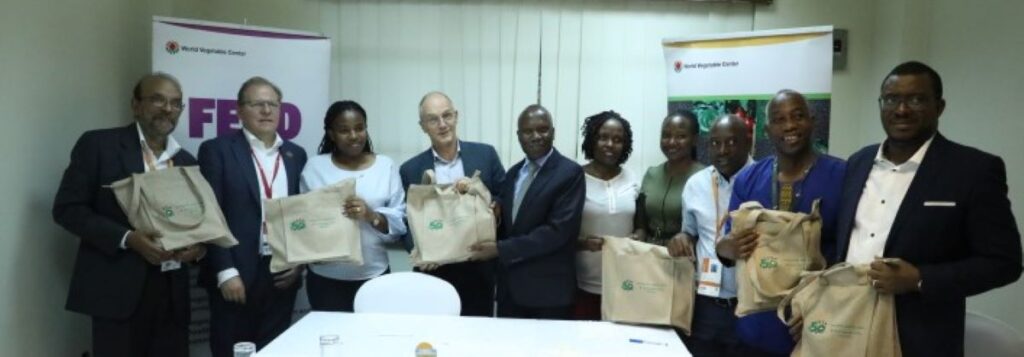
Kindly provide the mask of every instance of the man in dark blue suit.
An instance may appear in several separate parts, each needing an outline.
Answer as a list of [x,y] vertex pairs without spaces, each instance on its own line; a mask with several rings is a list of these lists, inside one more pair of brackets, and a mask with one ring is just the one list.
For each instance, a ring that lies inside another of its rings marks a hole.
[[175,78],[162,72],[142,77],[136,84],[131,103],[136,122],[125,127],[90,131],[82,135],[75,145],[55,198],[52,213],[55,221],[80,239],[66,305],[68,310],[88,315],[92,318],[92,353],[97,356],[187,356],[190,315],[187,268],[180,263],[192,263],[206,254],[204,245],[196,245],[180,251],[165,251],[158,242],[160,232],[136,231],[129,223],[108,185],[135,174],[169,167],[195,165],[196,160],[171,137],[183,107],[181,87]]
[[1021,239],[1008,201],[1005,167],[1001,158],[948,140],[937,131],[938,119],[945,107],[940,76],[932,69],[920,62],[907,62],[894,68],[883,80],[879,100],[882,124],[888,137],[884,143],[865,147],[849,158],[837,230],[839,260],[872,266],[869,274],[877,292],[895,295],[898,330],[903,356],[955,356],[964,354],[965,298],[1011,283],[1018,279],[1022,270]]
[[554,319],[570,319],[575,288],[575,241],[578,237],[585,194],[584,172],[578,164],[562,155],[552,147],[555,132],[549,111],[539,105],[530,105],[519,115],[517,136],[527,159],[514,165],[501,186],[501,218],[497,243],[478,243],[473,247],[475,261],[497,258],[497,300],[499,317]]
[[240,244],[230,248],[209,247],[209,257],[200,272],[201,283],[207,288],[210,298],[211,319],[210,344],[214,356],[232,356],[234,342],[251,341],[260,349],[289,327],[302,270],[301,266],[273,276],[269,271],[270,249],[267,243],[262,206],[263,200],[299,194],[299,178],[307,159],[305,151],[300,147],[283,139],[277,134],[282,96],[279,88],[264,78],[254,76],[242,85],[238,94],[238,115],[243,125],[243,130],[203,142],[199,150],[199,160],[202,173],[209,182],[219,202],[229,227]]
[[[404,190],[408,190],[409,185],[420,183],[424,172],[433,169],[438,184],[450,184],[466,180],[476,172],[480,171],[480,179],[491,192],[493,197],[497,197],[498,186],[506,173],[494,148],[486,144],[459,140],[457,136],[458,112],[449,98],[442,92],[430,92],[423,97],[419,107],[420,127],[430,138],[431,148],[403,163],[399,169]],[[452,284],[458,293],[462,304],[461,315],[466,316],[493,316],[493,294],[494,286],[492,262],[465,262],[438,266],[432,264],[420,267],[422,271],[440,278]],[[402,238],[408,251],[412,248],[411,232]]]

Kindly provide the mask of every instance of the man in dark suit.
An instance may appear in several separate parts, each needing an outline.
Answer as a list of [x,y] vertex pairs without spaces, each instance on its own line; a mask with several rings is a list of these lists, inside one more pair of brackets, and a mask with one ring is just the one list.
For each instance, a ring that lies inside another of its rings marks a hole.
[[550,113],[541,105],[530,105],[519,115],[517,136],[527,158],[512,167],[501,187],[501,219],[497,243],[478,243],[473,246],[475,260],[484,260],[497,257],[497,289],[498,317],[554,319],[570,319],[575,288],[575,241],[578,237],[585,194],[584,171],[574,161],[563,156],[552,147],[555,133]]
[[[430,92],[423,97],[419,107],[420,127],[430,138],[431,148],[401,164],[400,172],[403,188],[407,191],[410,184],[420,183],[424,172],[433,169],[438,184],[451,184],[468,180],[475,172],[479,171],[481,180],[496,199],[498,186],[503,179],[505,172],[495,149],[490,145],[466,141],[460,141],[457,137],[458,112],[449,98],[442,92]],[[462,304],[461,315],[466,316],[493,316],[493,264],[489,262],[464,262],[439,266],[431,264],[419,267],[422,271],[440,278],[452,284],[458,293]],[[407,250],[412,250],[411,232],[403,237]]]
[[904,356],[954,356],[964,354],[965,298],[1017,281],[1022,271],[1020,237],[1007,195],[1005,165],[999,157],[948,140],[937,131],[938,119],[945,107],[940,76],[932,69],[920,62],[907,62],[894,68],[884,79],[879,99],[882,123],[887,135],[886,141],[860,150],[849,158],[837,229],[839,260],[857,264],[870,264],[872,283],[879,293],[895,294],[899,338]]
[[283,139],[277,134],[282,96],[279,88],[264,78],[254,76],[242,85],[238,94],[238,115],[243,125],[243,130],[203,142],[198,151],[201,171],[212,187],[227,221],[230,230],[240,243],[232,248],[209,247],[209,257],[200,272],[201,282],[209,291],[211,314],[210,344],[214,356],[232,356],[234,342],[249,341],[262,348],[289,327],[302,269],[301,267],[274,275],[269,272],[270,250],[267,242],[262,207],[263,200],[299,194],[299,178],[307,159],[305,151],[300,147]]
[[171,135],[183,108],[181,87],[177,80],[165,73],[155,73],[140,78],[134,89],[131,106],[136,122],[124,127],[89,131],[82,135],[75,145],[55,198],[52,214],[55,221],[80,239],[66,305],[68,310],[88,315],[92,318],[92,353],[97,356],[187,356],[189,315],[188,269],[180,263],[191,263],[205,255],[204,245],[197,245],[178,251],[165,251],[158,242],[160,232],[134,231],[107,185],[135,174],[174,166],[196,165],[193,156],[181,148]]

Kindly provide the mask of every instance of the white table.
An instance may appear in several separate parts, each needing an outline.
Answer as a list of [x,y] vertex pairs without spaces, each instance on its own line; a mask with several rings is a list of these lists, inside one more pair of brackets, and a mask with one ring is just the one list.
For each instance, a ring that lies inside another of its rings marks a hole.
[[400,356],[414,357],[416,345],[422,341],[432,344],[440,357],[473,356],[665,356],[682,357],[691,356],[672,329],[629,325],[595,321],[567,321],[413,315],[335,313],[331,312],[310,312],[257,354],[260,357],[298,356],[320,356],[319,339],[321,335],[339,335],[341,343],[341,356]]

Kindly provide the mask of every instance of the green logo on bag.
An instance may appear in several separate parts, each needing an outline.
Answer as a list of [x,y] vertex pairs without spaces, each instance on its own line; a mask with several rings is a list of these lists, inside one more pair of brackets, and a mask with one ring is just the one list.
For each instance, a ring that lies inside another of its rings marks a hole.
[[431,230],[438,230],[442,229],[444,226],[442,220],[437,219],[439,220],[434,220],[430,222],[428,228]]
[[634,285],[633,281],[629,280],[625,280],[622,284],[622,289],[626,291],[631,291],[634,289]]
[[297,231],[302,230],[306,228],[306,223],[304,219],[299,219],[292,221],[290,225],[290,229],[293,231]]
[[169,218],[174,216],[174,212],[172,208],[170,207],[164,207],[163,210],[163,216]]
[[765,269],[770,269],[777,268],[778,264],[777,259],[774,257],[765,257],[760,260],[760,265],[759,263],[760,268]]
[[811,322],[808,328],[808,332],[815,334],[820,334],[825,332],[827,323],[823,321],[814,321],[812,322]]

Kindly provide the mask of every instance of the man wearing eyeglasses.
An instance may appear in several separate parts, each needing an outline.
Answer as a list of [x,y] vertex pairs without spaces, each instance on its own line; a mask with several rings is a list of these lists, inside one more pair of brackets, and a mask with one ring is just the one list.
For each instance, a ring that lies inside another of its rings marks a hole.
[[837,229],[838,260],[858,264],[870,264],[872,284],[878,292],[895,295],[899,339],[903,356],[963,356],[964,350],[965,298],[1011,283],[1018,279],[1022,271],[1021,240],[1008,200],[1005,166],[1001,158],[948,140],[937,131],[938,120],[945,107],[940,76],[931,68],[921,62],[906,62],[895,67],[883,80],[879,99],[882,125],[887,135],[885,142],[863,148],[849,158]]
[[65,171],[55,198],[52,213],[55,221],[80,239],[66,305],[68,310],[88,315],[92,318],[92,353],[97,356],[188,356],[189,313],[188,270],[182,263],[194,263],[206,253],[203,245],[196,245],[177,251],[165,251],[158,242],[161,233],[137,231],[129,223],[108,185],[135,174],[178,166],[196,165],[196,160],[171,136],[183,108],[181,86],[175,78],[165,73],[154,73],[142,77],[135,86],[130,104],[136,122],[124,127],[89,131],[80,137],[72,150],[70,163]]
[[264,200],[299,194],[299,177],[307,159],[305,151],[296,144],[282,139],[278,132],[282,94],[278,87],[263,77],[253,77],[243,83],[238,93],[238,114],[243,129],[205,142],[199,148],[199,160],[201,171],[212,187],[232,233],[240,243],[232,248],[209,247],[209,257],[200,272],[200,283],[206,287],[210,298],[210,343],[213,356],[232,356],[234,343],[242,341],[254,342],[260,349],[289,327],[303,267],[276,274],[270,274],[269,265],[271,252],[266,237],[266,228],[262,204]]
[[[419,126],[430,139],[431,147],[401,165],[400,174],[404,189],[408,190],[409,185],[420,183],[424,172],[433,169],[438,184],[449,184],[467,181],[478,170],[481,180],[491,193],[496,198],[498,186],[504,177],[505,171],[495,149],[488,144],[458,140],[457,134],[458,113],[449,97],[443,93],[435,91],[426,94],[421,100],[419,107]],[[460,296],[463,316],[493,316],[494,293],[493,261],[456,263],[440,266],[430,264],[418,268],[422,271],[438,277],[452,284]],[[403,237],[406,249],[411,250],[413,245],[411,233]]]

